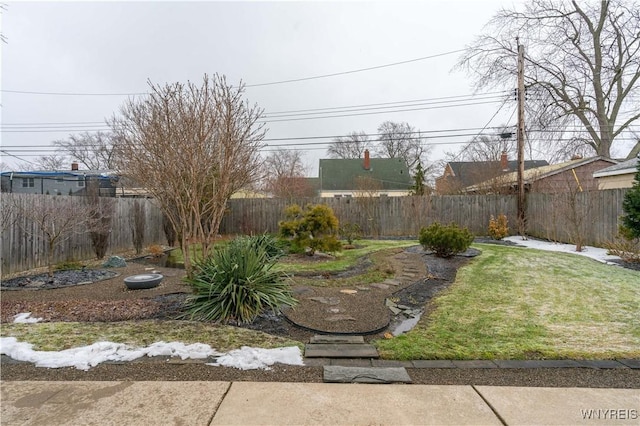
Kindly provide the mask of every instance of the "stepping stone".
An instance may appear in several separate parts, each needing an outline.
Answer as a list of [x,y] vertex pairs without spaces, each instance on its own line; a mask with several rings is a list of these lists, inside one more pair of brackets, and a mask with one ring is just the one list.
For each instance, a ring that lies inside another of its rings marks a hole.
[[392,306],[388,306],[389,310],[395,315],[397,315],[402,312],[402,310]]
[[380,289],[388,289],[389,287],[389,285],[381,283],[374,283],[369,286],[372,287]]
[[383,284],[385,284],[395,286],[397,286],[401,284],[401,281],[393,279],[388,279],[383,282]]
[[402,383],[413,383],[405,368],[399,367],[354,367],[332,366],[324,366],[323,379],[325,383],[362,383],[379,384]]
[[378,358],[379,356],[377,350],[373,345],[365,344],[337,344],[330,343],[328,344],[307,344],[305,347],[305,352],[304,356],[308,358]]
[[360,291],[370,291],[370,288],[361,286],[357,286],[356,289]]
[[352,295],[357,293],[357,290],[348,289],[344,289],[339,291],[341,292],[339,293],[348,294]]
[[336,297],[322,297],[319,296],[315,297],[310,297],[309,300],[315,301],[320,303],[323,304],[334,305],[338,305],[340,302],[340,298]]
[[315,335],[310,338],[310,343],[331,343],[354,344],[364,344],[364,336],[340,335]]
[[418,274],[407,272],[402,273],[403,277],[414,277]]
[[355,318],[351,316],[347,315],[343,315],[337,314],[338,315],[333,315],[326,318],[326,321],[330,322],[347,321],[355,321]]

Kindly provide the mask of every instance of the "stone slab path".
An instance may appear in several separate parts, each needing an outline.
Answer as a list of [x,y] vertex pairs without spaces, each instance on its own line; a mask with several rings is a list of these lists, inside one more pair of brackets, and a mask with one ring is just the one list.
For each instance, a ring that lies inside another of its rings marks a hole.
[[326,383],[360,383],[381,384],[404,383],[413,383],[405,368],[399,367],[376,368],[334,366],[325,366],[323,372],[323,381]]

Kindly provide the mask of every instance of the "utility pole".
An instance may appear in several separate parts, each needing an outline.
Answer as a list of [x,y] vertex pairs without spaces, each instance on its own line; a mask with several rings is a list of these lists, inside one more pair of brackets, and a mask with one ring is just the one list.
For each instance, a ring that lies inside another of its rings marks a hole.
[[517,118],[518,122],[517,127],[518,166],[517,177],[518,196],[517,200],[518,228],[519,235],[526,239],[525,193],[524,182],[524,141],[525,133],[524,104],[525,96],[524,73],[524,46],[519,43],[519,39],[516,37],[518,48],[517,75],[517,109],[518,113]]

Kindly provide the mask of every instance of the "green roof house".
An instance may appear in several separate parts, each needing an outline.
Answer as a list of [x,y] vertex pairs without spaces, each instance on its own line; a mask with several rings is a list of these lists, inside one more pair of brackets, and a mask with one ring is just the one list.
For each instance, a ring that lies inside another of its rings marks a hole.
[[319,159],[319,196],[324,197],[390,196],[407,196],[413,183],[406,162],[399,158],[370,158],[369,151],[365,150],[363,159]]

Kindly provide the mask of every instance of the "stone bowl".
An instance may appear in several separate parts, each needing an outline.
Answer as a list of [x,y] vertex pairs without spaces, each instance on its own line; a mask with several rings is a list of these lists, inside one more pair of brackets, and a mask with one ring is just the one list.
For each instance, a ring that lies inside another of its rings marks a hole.
[[160,274],[149,273],[151,274],[141,274],[127,277],[123,280],[128,289],[136,290],[139,289],[146,289],[153,288],[159,285],[164,276]]

